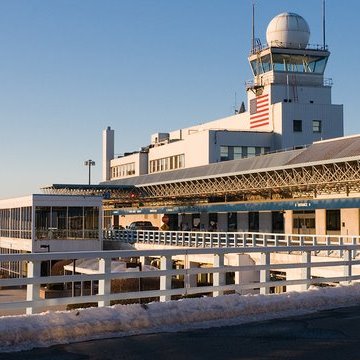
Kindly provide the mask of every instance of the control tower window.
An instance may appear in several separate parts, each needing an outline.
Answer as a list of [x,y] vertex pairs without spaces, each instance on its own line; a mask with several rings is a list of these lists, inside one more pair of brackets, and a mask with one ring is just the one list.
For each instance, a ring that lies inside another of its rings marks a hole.
[[271,62],[271,58],[270,54],[268,54],[258,59],[251,61],[251,65],[254,75],[257,75],[265,73],[271,71],[272,67]]
[[293,120],[293,132],[302,132],[302,120]]
[[273,71],[286,72],[308,73],[323,74],[324,72],[327,61],[327,57],[317,56],[308,56],[289,54],[273,54]]

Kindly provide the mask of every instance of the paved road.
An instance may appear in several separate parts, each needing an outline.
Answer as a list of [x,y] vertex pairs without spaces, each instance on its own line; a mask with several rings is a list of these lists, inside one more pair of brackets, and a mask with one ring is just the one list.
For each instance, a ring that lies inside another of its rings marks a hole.
[[311,315],[226,327],[177,333],[164,333],[94,341],[57,346],[49,348],[17,353],[0,354],[0,360],[64,360],[112,360],[116,359],[137,360],[153,359],[157,360],[204,359],[208,360],[229,359],[245,359],[249,360],[264,359],[279,360],[283,359],[320,360],[360,360],[360,306],[321,312]]

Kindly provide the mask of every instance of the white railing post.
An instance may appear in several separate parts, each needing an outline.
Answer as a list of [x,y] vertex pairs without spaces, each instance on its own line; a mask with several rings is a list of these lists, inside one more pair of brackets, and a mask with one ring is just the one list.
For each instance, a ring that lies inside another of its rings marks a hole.
[[253,233],[252,236],[252,246],[255,247],[256,247],[256,233]]
[[344,276],[348,278],[348,279],[341,283],[345,284],[349,284],[351,283],[352,269],[352,251],[351,249],[347,249],[345,250],[344,251],[344,260],[346,263],[344,266]]
[[[331,239],[329,235],[327,235],[326,238],[326,245],[329,246],[331,245]],[[331,252],[329,249],[327,252],[327,256],[330,256]]]
[[[343,237],[341,236],[339,237],[339,241],[338,245],[341,245],[341,247],[344,243]],[[341,249],[340,248],[339,253],[340,258],[343,258],[343,250]]]
[[[268,294],[270,291],[269,287],[267,287],[261,286],[263,283],[271,281],[270,280],[270,269],[266,268],[267,269],[260,270],[260,287],[260,294]],[[261,265],[264,265],[269,266],[270,264],[270,253],[268,252],[264,253],[261,253]]]
[[307,280],[310,280],[311,278],[311,252],[307,251],[304,251],[302,254],[302,264],[307,266],[301,269],[301,279],[307,281],[302,284],[301,286],[301,290],[307,290],[309,287],[309,283]]
[[[355,245],[357,244],[357,239],[354,235],[352,238],[352,244]],[[353,254],[353,258],[355,258],[357,255],[357,250],[354,250],[352,256]]]
[[[27,277],[30,278],[40,278],[41,274],[41,261],[29,261],[27,265]],[[28,301],[39,300],[40,298],[40,284],[27,284],[26,300]],[[26,314],[33,314],[34,310],[34,306],[31,306],[26,308]]]
[[[213,273],[213,286],[220,286],[225,285],[226,281],[226,275],[225,273],[221,273],[217,271]],[[218,267],[220,268],[224,267],[224,254],[214,254],[214,267]],[[224,294],[224,292],[220,290],[216,290],[212,292],[214,297],[219,296]]]
[[[167,274],[165,275],[160,276],[160,290],[171,290],[172,276]],[[169,271],[167,270],[172,270],[172,257],[170,256],[161,256],[160,261],[160,270]],[[160,302],[168,301],[171,300],[171,295],[164,294],[166,295],[160,295]]]
[[[111,279],[100,279],[98,283],[98,295],[110,295],[111,291]],[[100,258],[99,261],[99,273],[104,274],[111,274],[111,258]],[[110,306],[110,300],[106,299],[99,301],[98,302],[98,307]]]
[[276,247],[279,246],[279,235],[277,234],[275,234],[275,238],[274,241],[275,239],[275,244],[274,244]]

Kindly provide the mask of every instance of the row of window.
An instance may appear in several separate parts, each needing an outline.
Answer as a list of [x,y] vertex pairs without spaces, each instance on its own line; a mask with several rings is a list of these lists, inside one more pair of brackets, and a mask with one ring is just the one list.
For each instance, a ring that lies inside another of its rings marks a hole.
[[[37,239],[49,239],[86,238],[98,238],[99,216],[99,207],[35,207],[35,230]],[[33,222],[32,215],[32,207],[20,207],[22,208],[0,209],[0,237],[31,239],[32,226]]]
[[32,211],[32,207],[20,207],[22,208],[0,209],[0,236],[3,237],[23,238],[27,239],[31,238]]
[[112,178],[116,178],[128,176],[135,175],[135,162],[131,162],[133,163],[124,164],[112,167],[111,170],[112,174]]
[[327,61],[327,57],[312,56],[294,55],[272,54],[268,54],[258,59],[251,61],[251,66],[254,73],[256,75],[262,74],[271,71],[282,72],[305,73],[310,73],[323,74],[326,66]]
[[179,154],[181,155],[177,155],[159,159],[153,160],[150,161],[150,173],[152,173],[170,170],[180,169],[185,167],[185,155],[183,154]]
[[36,239],[79,239],[96,238],[98,237],[99,217],[99,207],[36,207],[35,212],[35,223]]
[[[312,129],[313,133],[321,133],[322,131],[322,124],[321,120],[313,120],[312,123]],[[302,120],[293,120],[293,132],[302,132],[303,130],[303,124]]]
[[[218,213],[209,213],[209,216],[207,224],[202,223],[200,218],[200,214],[193,214],[191,219],[192,223],[188,224],[181,223],[178,230],[189,230],[212,231],[223,231],[226,229],[218,229]],[[284,218],[283,213],[276,211],[272,213],[272,232],[284,232]],[[259,232],[259,212],[248,212],[248,222],[247,224],[249,232]],[[227,215],[227,227],[226,231],[233,232],[238,231],[238,218],[236,212],[228,212]],[[243,226],[246,224],[242,224]]]
[[268,153],[271,149],[268,147],[236,146],[220,146],[220,161],[224,161],[240,159],[244,158],[251,157]]
[[[293,225],[294,231],[299,233],[300,230],[307,229],[314,230],[315,232],[316,226],[316,218],[315,211],[293,211]],[[335,210],[326,210],[326,231],[341,231],[341,211],[337,209]]]

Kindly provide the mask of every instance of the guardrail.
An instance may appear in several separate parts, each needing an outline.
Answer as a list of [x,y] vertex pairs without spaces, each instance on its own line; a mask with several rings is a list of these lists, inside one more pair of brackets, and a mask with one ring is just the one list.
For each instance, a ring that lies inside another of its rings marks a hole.
[[[294,234],[274,233],[244,232],[211,232],[189,231],[164,231],[142,230],[114,230],[104,232],[103,236],[104,240],[108,240],[119,241],[132,244],[136,243],[143,244],[168,246],[191,247],[233,247],[237,248],[242,247],[292,246],[345,245],[360,245],[360,236],[332,235]],[[342,256],[342,251],[337,252],[326,250],[328,255],[337,255]],[[358,252],[356,251],[353,256],[357,256]]]
[[[359,260],[354,259],[353,253],[360,251],[360,245],[316,245],[299,246],[247,247],[245,251],[239,248],[222,247],[212,248],[179,248],[155,250],[131,250],[87,252],[40,253],[0,255],[0,262],[21,262],[27,264],[27,277],[6,279],[0,279],[0,287],[27,286],[26,299],[19,301],[5,302],[4,297],[0,297],[0,316],[10,309],[20,309],[28,314],[36,312],[40,309],[61,305],[93,303],[100,307],[109,305],[115,301],[150,298],[165,301],[178,297],[206,295],[211,296],[218,296],[227,293],[240,293],[244,291],[255,290],[261,293],[269,293],[274,286],[298,286],[302,289],[306,289],[312,284],[347,283],[360,279]],[[97,270],[83,274],[77,274],[74,267],[73,274],[53,276],[41,276],[41,265],[45,262],[53,263],[59,260],[74,260],[75,265],[79,259],[93,259],[97,264]],[[82,289],[84,282],[95,284],[96,293],[81,296],[77,296],[74,290],[71,295],[66,296],[63,291],[58,292],[60,297],[50,299],[41,297],[42,284],[72,284],[73,290],[78,283]],[[114,259],[131,259],[129,258],[145,260],[151,258],[159,258],[159,269],[147,271],[129,271],[112,272],[111,264]],[[116,279],[137,279],[139,283],[138,291],[128,291],[118,292],[112,291],[112,282]],[[287,279],[280,281],[270,281],[270,274],[274,271],[280,271],[285,272],[289,269],[299,269],[298,278]],[[289,256],[284,263],[271,263],[272,255],[285,252],[293,253],[300,257],[301,261],[288,262]],[[344,257],[330,259],[326,261],[314,261],[312,255],[322,251],[332,251],[342,253]],[[330,276],[319,278],[312,276],[312,270],[323,267],[336,270],[336,276]],[[212,266],[200,267],[190,267],[190,263],[202,256],[212,259]],[[140,282],[150,278],[158,280],[158,288],[151,290],[143,290]],[[244,265],[241,255],[245,254],[256,255],[260,256],[260,263],[256,264],[248,262]],[[213,281],[205,286],[199,286],[195,279],[202,274],[210,275]],[[177,288],[173,288],[172,281],[174,277],[183,278],[183,285]],[[254,280],[244,280],[243,273],[261,274]],[[172,264],[176,260],[183,259],[184,268],[174,269]],[[225,274],[233,274],[232,280]],[[229,258],[233,259],[230,266]]]

